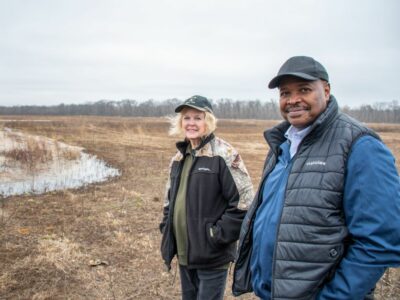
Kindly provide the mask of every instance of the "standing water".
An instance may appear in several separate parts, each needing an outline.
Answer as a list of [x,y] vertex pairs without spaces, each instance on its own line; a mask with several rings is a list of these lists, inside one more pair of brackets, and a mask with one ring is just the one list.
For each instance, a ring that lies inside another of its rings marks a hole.
[[44,137],[31,135],[19,132],[15,132],[10,129],[6,128],[0,131],[0,196],[4,197],[29,193],[39,194],[50,191],[81,187],[92,183],[103,182],[113,177],[120,175],[120,171],[107,165],[106,163],[95,156],[83,152],[83,148],[69,145]]

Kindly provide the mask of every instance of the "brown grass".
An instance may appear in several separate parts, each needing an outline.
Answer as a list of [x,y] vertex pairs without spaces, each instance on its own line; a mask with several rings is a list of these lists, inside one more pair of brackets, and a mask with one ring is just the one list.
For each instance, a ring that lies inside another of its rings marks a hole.
[[[175,151],[174,146],[175,140],[167,136],[168,125],[165,119],[155,118],[58,117],[39,117],[49,122],[34,122],[35,117],[18,117],[16,121],[3,122],[4,126],[24,131],[36,135],[42,135],[70,144],[83,147],[122,171],[122,176],[109,182],[80,189],[48,193],[43,195],[12,197],[0,200],[0,299],[180,299],[178,276],[175,264],[171,273],[165,272],[159,253],[160,236],[158,226],[162,211],[162,202],[169,160]],[[241,154],[252,177],[254,184],[258,184],[267,147],[263,140],[262,131],[277,122],[248,120],[244,121],[221,120],[217,134],[233,144]],[[377,291],[377,299],[396,299],[400,293],[400,271],[391,268],[380,281]],[[389,129],[385,127],[381,135],[396,156],[400,159],[400,125],[391,125]],[[231,277],[226,290],[226,299],[233,299],[230,292]],[[256,299],[251,294],[238,299]]]

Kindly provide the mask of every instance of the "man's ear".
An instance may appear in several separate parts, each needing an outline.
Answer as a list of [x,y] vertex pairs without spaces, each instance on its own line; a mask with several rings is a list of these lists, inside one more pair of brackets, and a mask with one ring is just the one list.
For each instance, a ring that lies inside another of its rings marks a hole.
[[329,82],[324,82],[324,93],[326,102],[328,102],[330,98],[330,86]]

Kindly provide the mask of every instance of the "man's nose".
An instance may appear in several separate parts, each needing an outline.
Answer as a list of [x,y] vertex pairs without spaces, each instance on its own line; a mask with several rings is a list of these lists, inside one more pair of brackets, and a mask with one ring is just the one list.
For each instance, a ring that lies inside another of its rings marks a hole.
[[287,100],[287,104],[291,104],[290,105],[298,103],[300,100],[300,96],[296,94],[292,94],[294,95],[290,95]]

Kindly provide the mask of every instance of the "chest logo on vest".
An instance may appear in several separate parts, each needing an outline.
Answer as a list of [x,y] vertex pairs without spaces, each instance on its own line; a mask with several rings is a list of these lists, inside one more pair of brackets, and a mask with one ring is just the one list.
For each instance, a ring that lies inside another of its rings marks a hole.
[[318,165],[325,166],[326,164],[327,163],[323,161],[319,161],[319,160],[317,161],[310,161],[306,163],[306,166],[311,166]]
[[204,167],[200,167],[199,166],[198,171],[206,171],[210,172],[211,170],[208,168]]

